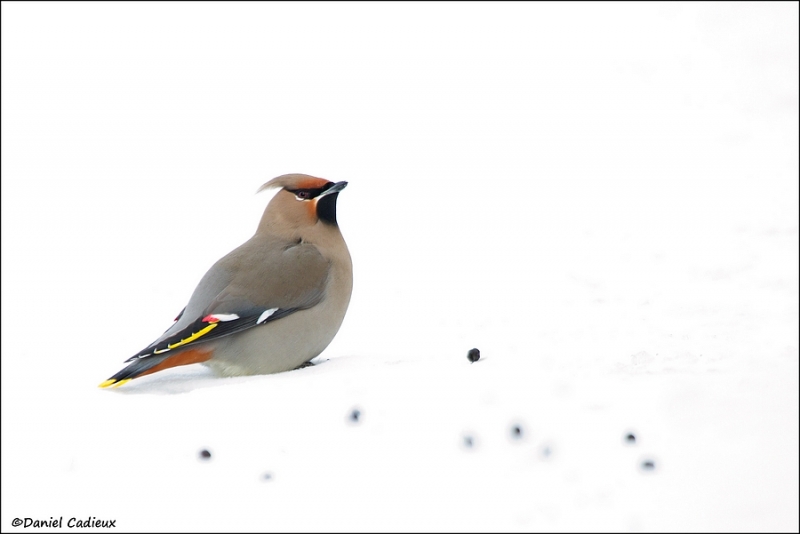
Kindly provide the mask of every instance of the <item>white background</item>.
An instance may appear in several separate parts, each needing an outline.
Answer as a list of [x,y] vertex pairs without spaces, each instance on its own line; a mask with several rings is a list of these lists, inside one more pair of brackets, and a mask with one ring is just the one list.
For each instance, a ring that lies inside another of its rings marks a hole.
[[[117,531],[268,530],[798,530],[798,4],[372,3],[2,3],[2,530],[12,532],[13,518],[78,518],[116,519]],[[339,198],[339,222],[354,258],[355,286],[348,317],[316,367],[272,376],[217,380],[198,366],[174,369],[108,391],[95,388],[171,324],[208,266],[252,235],[269,196],[253,194],[263,181],[291,171],[351,182]],[[465,352],[480,347],[482,360],[470,366]],[[346,420],[356,406],[364,415],[357,426]],[[514,423],[523,429],[521,440],[509,437]],[[635,446],[622,442],[627,431],[637,434]]]

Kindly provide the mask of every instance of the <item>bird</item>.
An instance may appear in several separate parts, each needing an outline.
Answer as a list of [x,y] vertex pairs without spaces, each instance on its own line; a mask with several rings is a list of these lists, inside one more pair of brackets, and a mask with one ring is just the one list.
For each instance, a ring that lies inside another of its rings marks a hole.
[[339,330],[349,305],[353,283],[352,259],[337,222],[336,211],[338,195],[347,185],[346,181],[334,182],[304,174],[285,174],[268,181],[257,190],[280,188],[268,204],[253,237],[216,262],[201,279],[185,307],[166,331],[152,343],[125,361],[128,365],[98,386],[102,388],[122,386],[134,379],[177,366],[202,363],[220,377],[269,374],[292,370],[305,365],[327,347]]

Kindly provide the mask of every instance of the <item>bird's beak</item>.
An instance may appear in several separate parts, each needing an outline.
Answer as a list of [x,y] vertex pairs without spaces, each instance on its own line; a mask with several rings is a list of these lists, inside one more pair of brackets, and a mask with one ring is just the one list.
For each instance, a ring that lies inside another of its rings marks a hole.
[[345,180],[340,182],[336,183],[328,189],[321,193],[317,198],[318,200],[330,194],[337,193],[344,189],[348,184]]

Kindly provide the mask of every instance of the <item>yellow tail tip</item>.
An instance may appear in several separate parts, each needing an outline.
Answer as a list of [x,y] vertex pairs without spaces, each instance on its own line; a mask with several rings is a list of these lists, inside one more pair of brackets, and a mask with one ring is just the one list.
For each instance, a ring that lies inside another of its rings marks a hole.
[[113,387],[116,388],[121,386],[131,381],[133,379],[126,379],[119,381],[114,380],[116,379],[110,379],[101,383],[98,387],[103,388]]

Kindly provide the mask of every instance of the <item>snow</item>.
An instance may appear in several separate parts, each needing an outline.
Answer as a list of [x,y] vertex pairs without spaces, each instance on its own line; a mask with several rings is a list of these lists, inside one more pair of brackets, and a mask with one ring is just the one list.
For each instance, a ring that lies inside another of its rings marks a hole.
[[[797,3],[573,4],[2,3],[2,11],[2,529],[15,533],[14,518],[51,519],[89,518],[114,519],[118,531],[499,530],[798,531],[798,7]],[[298,171],[350,183],[339,199],[338,219],[353,256],[355,283],[350,309],[338,336],[312,367],[271,376],[216,379],[201,365],[172,369],[107,391],[95,387],[168,327],[212,262],[251,236],[270,194],[253,194],[268,178]],[[473,346],[482,352],[478,363],[466,359]]]

